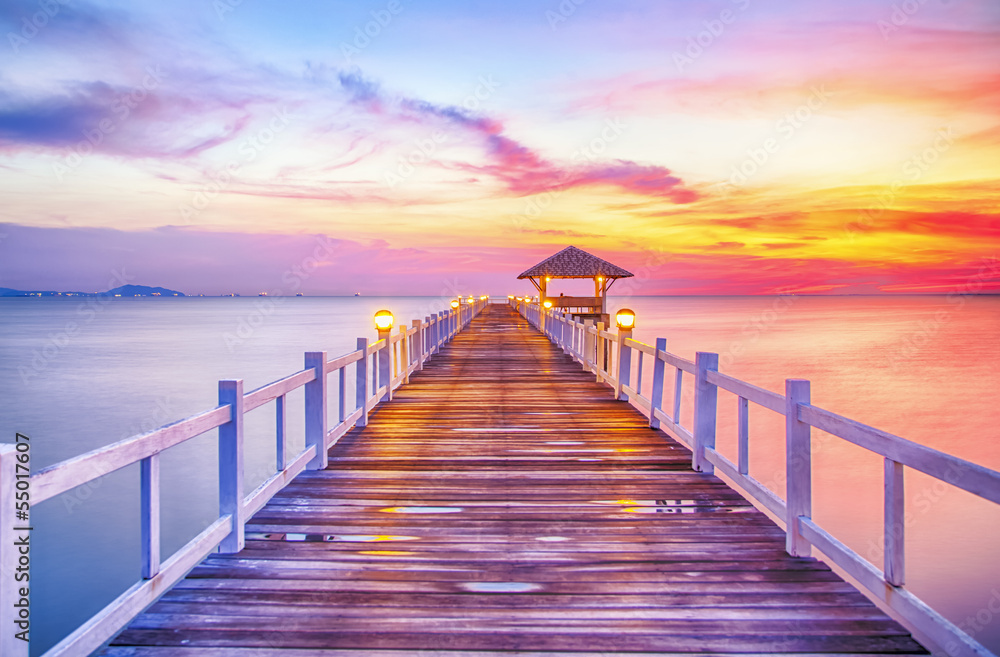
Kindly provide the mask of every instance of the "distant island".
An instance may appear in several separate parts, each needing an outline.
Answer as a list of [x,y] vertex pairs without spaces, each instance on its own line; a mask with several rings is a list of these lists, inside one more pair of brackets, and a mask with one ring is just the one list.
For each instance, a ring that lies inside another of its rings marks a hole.
[[109,297],[186,297],[184,293],[161,287],[155,287],[140,285],[125,285],[103,292],[55,291],[25,291],[8,288],[0,287],[0,297]]

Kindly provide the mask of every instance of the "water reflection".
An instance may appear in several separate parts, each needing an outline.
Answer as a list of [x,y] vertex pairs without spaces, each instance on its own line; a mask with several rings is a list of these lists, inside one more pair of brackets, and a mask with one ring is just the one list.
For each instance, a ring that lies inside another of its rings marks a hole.
[[[928,297],[796,297],[793,303],[771,297],[633,297],[617,304],[632,307],[641,319],[634,337],[648,345],[665,336],[668,350],[691,361],[698,350],[719,353],[722,372],[780,393],[787,377],[811,379],[813,403],[861,422],[994,469],[1000,469],[1000,297],[962,297],[960,307],[946,296]],[[918,472],[906,470],[906,509],[907,587],[955,623],[962,623],[987,608],[1000,586],[1000,507],[933,480]],[[813,514],[818,523],[877,566],[882,567],[883,459],[839,439],[813,430]],[[785,496],[784,417],[750,405],[750,474],[781,496]],[[735,463],[737,406],[735,396],[720,391],[717,449]],[[680,410],[683,423],[690,427],[694,409],[690,375],[686,374]],[[976,639],[1000,652],[1000,623],[993,622],[976,633]],[[673,410],[673,368],[667,367],[664,408]],[[644,358],[643,382],[647,393],[652,379],[652,358]]]

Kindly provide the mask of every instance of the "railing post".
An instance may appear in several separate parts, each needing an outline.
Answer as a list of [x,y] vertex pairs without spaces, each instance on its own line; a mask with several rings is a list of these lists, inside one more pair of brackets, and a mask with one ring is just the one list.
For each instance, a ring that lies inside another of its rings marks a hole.
[[738,470],[740,474],[749,475],[749,400],[741,395],[738,399],[737,425],[738,449]]
[[697,352],[696,359],[695,405],[694,414],[694,439],[693,470],[710,474],[714,472],[714,466],[705,459],[705,452],[706,448],[714,449],[716,440],[717,399],[718,393],[716,386],[707,381],[707,373],[718,369],[718,353]]
[[594,324],[592,319],[588,319],[584,321],[583,338],[583,359],[584,369],[590,371],[592,360],[596,365],[595,356],[595,337],[590,331]]
[[[421,347],[422,361],[427,361],[432,353],[431,343],[433,334],[433,327],[432,323],[433,316],[425,316],[421,332],[422,347]],[[421,369],[423,365],[421,361]]]
[[676,367],[673,406],[673,411],[672,415],[674,424],[681,425],[680,417],[683,387],[683,377],[684,371]]
[[14,444],[1,444],[0,449],[0,547],[0,614],[0,653],[5,657],[29,657],[29,643],[16,637],[16,633],[23,631],[27,633],[29,621],[20,619],[20,613],[29,614],[29,585],[15,579],[18,572],[30,574],[27,570],[18,571],[21,554],[14,546],[21,540],[30,541],[30,530],[18,529],[28,526],[26,522],[17,520],[16,493],[16,468],[18,452]]
[[346,420],[347,412],[347,402],[346,383],[347,377],[346,373],[347,367],[346,365],[338,369],[338,423],[342,423]]
[[424,362],[428,359],[433,352],[432,347],[433,334],[434,328],[432,324],[432,316],[425,316],[424,323],[421,330],[421,357],[420,368],[422,371]]
[[[416,366],[414,371],[421,371],[423,368],[424,351],[423,338],[424,332],[423,323],[418,319],[414,319],[411,324],[416,330],[413,336],[412,346],[415,353],[412,356]],[[409,381],[409,376],[407,373],[407,384]]]
[[629,398],[627,393],[623,392],[623,387],[631,384],[631,348],[624,343],[632,337],[632,329],[618,329],[618,371],[615,386],[615,398],[622,401],[627,401]]
[[595,337],[597,346],[597,357],[596,362],[597,370],[596,381],[600,384],[602,381],[601,372],[607,370],[607,357],[606,340],[599,334],[606,329],[603,322],[597,322],[597,333]]
[[357,340],[357,348],[361,353],[361,357],[356,363],[356,393],[357,409],[361,409],[361,414],[355,426],[363,427],[368,425],[368,376],[369,362],[367,354],[368,342],[367,338],[359,337]]
[[307,467],[312,470],[324,470],[328,464],[328,459],[326,446],[327,424],[327,378],[325,374],[325,368],[327,357],[327,352],[306,352],[305,357],[305,369],[314,369],[315,378],[304,386],[305,410],[305,447],[315,445],[316,452]]
[[160,454],[154,454],[140,461],[140,541],[142,556],[142,578],[151,579],[159,573],[161,564],[160,541]]
[[287,422],[286,421],[286,395],[281,395],[275,399],[276,460],[276,471],[283,471],[287,465],[286,450]]
[[657,338],[655,346],[656,350],[654,354],[652,389],[650,399],[651,404],[649,424],[650,428],[656,429],[660,427],[660,420],[656,416],[656,411],[662,410],[662,405],[664,389],[666,363],[660,357],[660,353],[666,351],[666,338]]
[[230,421],[219,427],[219,486],[220,516],[232,515],[232,531],[220,544],[220,553],[237,553],[244,548],[245,512],[243,501],[243,458],[243,380],[221,380],[219,384],[219,405],[230,405],[231,412]]
[[885,458],[884,465],[885,483],[884,536],[884,573],[886,582],[898,588],[905,584],[905,509],[904,486],[904,465],[889,458]]
[[786,383],[786,499],[787,511],[786,550],[791,556],[802,557],[810,556],[810,544],[799,532],[798,517],[811,518],[811,426],[798,419],[798,408],[800,404],[809,405],[811,401],[810,384],[808,380],[788,379]]

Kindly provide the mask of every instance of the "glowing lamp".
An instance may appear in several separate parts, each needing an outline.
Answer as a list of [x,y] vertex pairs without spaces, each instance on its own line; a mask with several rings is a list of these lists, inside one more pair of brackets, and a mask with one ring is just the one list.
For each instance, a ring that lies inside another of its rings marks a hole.
[[474,298],[471,296],[469,296],[467,300],[468,305],[469,304],[473,304],[474,302]]
[[451,304],[451,308],[456,309],[459,307],[460,303],[458,300],[452,300],[450,306]]
[[547,276],[545,280],[547,281],[545,282],[547,282],[551,281],[551,277]]
[[508,299],[515,299],[514,295],[508,295]]
[[374,316],[374,320],[377,330],[382,331],[390,330],[393,326],[394,318],[393,314],[388,310],[378,310]]
[[598,282],[603,282],[604,278],[603,276],[598,276],[597,279]]
[[553,303],[549,300],[545,300],[543,304],[543,306],[547,309],[552,308]]
[[635,313],[631,309],[623,308],[618,311],[615,317],[617,326],[619,330],[632,330],[635,325]]

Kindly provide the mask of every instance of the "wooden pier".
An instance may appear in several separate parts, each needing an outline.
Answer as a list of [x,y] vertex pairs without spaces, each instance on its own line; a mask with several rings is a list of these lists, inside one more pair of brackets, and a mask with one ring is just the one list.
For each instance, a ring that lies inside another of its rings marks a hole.
[[347,655],[541,654],[566,655],[619,654],[927,654],[911,635],[818,560],[788,556],[785,532],[714,475],[692,471],[690,449],[649,427],[648,418],[616,395],[507,305],[488,305],[476,318],[359,427],[352,428],[330,449],[328,468],[302,472],[245,522],[246,546],[239,553],[211,555],[124,630],[100,654],[110,657],[140,656]]
[[[667,351],[665,337],[650,346],[630,337],[635,315],[620,308],[612,331],[603,312],[573,316],[546,296],[491,301],[484,297],[452,300],[449,308],[395,329],[390,311],[376,312],[377,341],[359,337],[356,350],[337,356],[308,351],[303,369],[246,393],[241,380],[219,380],[219,405],[173,423],[73,457],[29,475],[32,507],[128,466],[139,465],[141,578],[42,656],[275,657],[452,655],[769,654],[927,654],[955,657],[994,657],[990,651],[915,595],[906,585],[906,469],[911,469],[1000,505],[1000,473],[812,405],[809,381],[788,379],[783,395],[718,372],[718,354],[700,352],[690,361]],[[884,554],[881,564],[870,563],[812,518],[812,427],[879,455],[884,461]],[[218,433],[219,515],[196,536],[169,555],[161,555],[160,459],[164,452],[201,435]],[[773,412],[785,417],[786,487],[773,491],[749,473],[749,412]],[[0,575],[18,568],[17,490],[24,486],[17,444],[0,444]],[[244,416],[266,405],[274,409],[275,470],[251,492],[244,478]],[[609,262],[566,249],[547,261],[553,277],[577,277],[582,262],[606,292]],[[720,390],[739,404],[735,456],[715,449]],[[302,388],[304,448],[296,454],[287,442],[287,396]],[[0,577],[0,627],[18,623],[20,592],[15,577]],[[2,657],[28,657],[28,644],[7,631],[0,635]],[[681,396],[693,394],[693,418],[681,417]],[[846,584],[825,563],[853,578]]]

